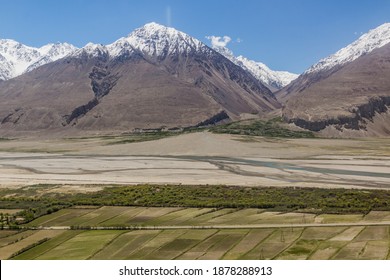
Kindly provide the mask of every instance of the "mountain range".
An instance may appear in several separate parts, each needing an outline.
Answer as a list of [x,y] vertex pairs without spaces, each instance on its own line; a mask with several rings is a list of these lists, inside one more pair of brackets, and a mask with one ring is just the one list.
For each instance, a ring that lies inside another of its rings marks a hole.
[[46,64],[0,84],[0,129],[3,134],[48,131],[85,132],[116,132],[131,131],[135,129],[180,128],[240,119],[244,114],[263,114],[279,108],[280,104],[268,88],[246,71],[198,40],[182,32],[154,23],[150,23],[132,32],[129,36],[121,38],[109,45],[89,44],[56,61]]
[[297,126],[331,136],[373,136],[390,134],[390,117],[388,109],[390,102],[390,24],[384,24],[370,31],[351,44],[332,55],[319,61],[299,76],[288,72],[270,70],[265,64],[234,55],[227,47],[210,47],[198,40],[180,31],[154,23],[150,23],[108,45],[90,43],[80,49],[66,43],[49,44],[40,48],[33,48],[11,40],[0,40],[0,135],[22,135],[28,133],[49,133],[71,134],[125,132],[143,129],[175,129],[226,122],[250,117],[261,116],[280,111],[284,120]]
[[[7,80],[18,76],[33,70],[38,67],[57,60],[76,52],[79,48],[67,43],[48,44],[40,48],[29,47],[13,40],[1,39],[0,42],[0,80]],[[264,64],[260,62],[253,61],[242,56],[237,57],[233,55],[232,51],[225,47],[213,47],[213,49],[223,55],[227,58],[247,71],[273,91],[278,90],[285,86],[298,77],[299,75],[285,71],[274,71]],[[97,44],[89,43],[84,48],[89,48]]]

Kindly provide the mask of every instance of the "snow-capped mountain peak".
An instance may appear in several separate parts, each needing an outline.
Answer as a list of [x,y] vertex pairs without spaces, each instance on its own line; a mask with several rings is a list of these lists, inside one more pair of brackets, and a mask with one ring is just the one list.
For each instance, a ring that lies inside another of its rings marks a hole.
[[280,89],[285,86],[298,77],[299,75],[285,71],[274,71],[264,64],[263,63],[250,60],[242,56],[235,57],[232,51],[226,47],[218,46],[213,46],[213,49],[223,55],[237,65],[241,67],[253,75],[257,79],[263,83],[267,86],[273,91]]
[[76,51],[77,49],[76,47],[70,44],[66,43],[57,43],[55,44],[49,44],[45,45],[38,49],[37,49],[40,54],[40,58],[36,61],[28,66],[23,73],[29,72],[45,64],[55,61],[64,57]]
[[135,30],[126,37],[121,38],[113,43],[108,45],[89,43],[80,49],[70,44],[66,43],[48,44],[39,48],[29,47],[13,40],[0,40],[0,80],[7,80],[33,70],[40,66],[57,60],[69,55],[76,56],[99,57],[103,56],[113,58],[117,57],[125,53],[140,52],[147,56],[152,57],[163,58],[169,55],[196,52],[206,52],[211,50],[208,47],[198,40],[188,35],[173,28],[151,22]]
[[16,59],[28,62],[32,60],[40,55],[38,49],[24,45],[14,40],[10,39],[1,39],[0,42],[0,54],[1,54],[6,58],[10,60],[16,60]]
[[310,67],[305,73],[319,72],[320,71],[330,69],[338,65],[342,65],[352,61],[365,54],[369,53],[375,49],[379,48],[389,43],[390,43],[390,23],[385,23],[376,28],[371,30],[363,35],[358,39],[349,45],[341,49],[334,54],[321,60],[317,63]]
[[97,44],[90,42],[83,47],[84,48],[79,49],[71,55],[78,56],[80,56],[85,54],[89,57],[93,57],[105,55],[108,55],[108,50],[106,46],[101,44]]
[[0,42],[0,53],[5,59],[1,64],[0,68],[3,73],[3,79],[9,79],[13,77],[17,76],[21,74],[33,63],[38,60],[42,56],[37,48],[29,47],[10,39],[2,39]]
[[0,39],[0,80],[6,80],[20,75],[26,72],[28,72],[42,65],[56,60],[66,56],[76,50],[77,48],[69,44],[65,43],[49,44],[39,48],[30,47],[10,39]]
[[39,48],[39,52],[43,55],[48,56],[54,60],[56,60],[65,56],[77,50],[78,48],[68,43],[54,43],[56,44],[51,43]]
[[188,35],[173,28],[164,26],[153,22],[147,24],[142,27],[135,30],[126,37],[121,38],[115,42],[107,46],[108,49],[111,56],[116,56],[123,52],[123,49],[132,50],[137,50],[148,56],[155,57],[160,57],[172,54],[183,53],[189,53],[193,51],[204,51],[208,49],[207,46],[198,40]]
[[157,38],[152,38],[159,35],[163,35],[164,36],[168,34],[170,34],[170,36],[175,36],[181,32],[171,27],[169,27],[159,24],[155,22],[150,22],[141,27],[136,29],[132,32],[129,35],[130,38],[133,34],[137,34],[137,36],[150,38],[155,39],[159,39]]

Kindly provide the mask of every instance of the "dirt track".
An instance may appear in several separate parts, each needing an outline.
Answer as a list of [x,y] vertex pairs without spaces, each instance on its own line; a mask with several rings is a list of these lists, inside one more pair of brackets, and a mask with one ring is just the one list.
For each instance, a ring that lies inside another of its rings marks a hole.
[[[311,223],[289,224],[261,224],[239,225],[206,225],[198,226],[194,225],[188,226],[184,225],[172,226],[135,226],[121,227],[121,229],[126,230],[167,230],[190,229],[256,229],[279,228],[296,228],[319,227],[338,227],[371,226],[390,226],[390,222],[386,221],[381,222],[367,222],[345,223],[325,223],[321,224],[317,223]],[[27,227],[24,229],[32,230],[30,229],[49,230],[69,230],[72,228],[69,226],[46,226],[37,228],[33,227]],[[115,227],[97,226],[95,227],[90,227],[87,229],[94,230],[111,230],[118,229]]]

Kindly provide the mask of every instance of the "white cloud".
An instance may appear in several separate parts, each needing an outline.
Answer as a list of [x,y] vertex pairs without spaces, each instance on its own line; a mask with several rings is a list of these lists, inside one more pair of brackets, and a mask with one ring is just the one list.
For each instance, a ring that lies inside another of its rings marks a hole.
[[241,43],[243,40],[241,38],[237,38],[236,41],[236,43]]
[[213,36],[213,35],[211,36],[206,36],[206,38],[210,40],[213,48],[216,47],[226,47],[227,45],[231,40],[232,39],[228,36],[222,36],[224,37],[217,36]]

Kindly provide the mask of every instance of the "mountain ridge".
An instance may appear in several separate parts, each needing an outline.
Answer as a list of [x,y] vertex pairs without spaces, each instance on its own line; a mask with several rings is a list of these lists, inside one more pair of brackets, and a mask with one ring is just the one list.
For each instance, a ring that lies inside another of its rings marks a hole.
[[[33,129],[41,130],[50,129],[64,130],[76,129],[86,131],[128,131],[141,128],[185,127],[227,119],[239,119],[242,114],[262,114],[281,107],[272,92],[249,73],[206,45],[184,33],[157,24],[148,24],[109,45],[89,44],[67,56],[54,62],[46,64],[32,71],[0,84],[0,97],[4,100],[0,107],[0,127],[9,132],[17,130],[26,131]],[[16,101],[13,95],[19,96]]]
[[[289,86],[295,91],[290,92],[285,100],[282,113],[284,119],[299,126],[313,131],[317,131],[326,136],[388,136],[390,132],[390,79],[390,42],[380,47],[376,47],[353,60],[333,67],[329,69],[304,74]],[[299,84],[303,78],[307,79],[304,87],[299,88],[295,83]],[[378,41],[383,43],[383,38],[379,36]],[[364,34],[362,38],[368,38]],[[341,50],[349,49],[347,47]]]
[[77,49],[75,46],[67,43],[57,43],[55,44],[51,43],[38,48],[30,47],[11,39],[0,39],[0,80],[7,80],[33,70],[42,65],[63,58]]
[[237,65],[248,71],[250,73],[257,79],[266,85],[270,90],[274,92],[281,89],[289,84],[299,76],[298,74],[291,73],[287,71],[277,71],[271,70],[268,66],[263,63],[254,61],[247,58],[241,55],[236,57],[231,50],[225,47],[214,46],[213,49],[220,53]]
[[[106,53],[112,57],[120,56],[124,52],[131,53],[139,51],[152,57],[156,54],[160,56],[164,51],[166,44],[163,40],[158,41],[159,38],[167,39],[171,44],[180,39],[186,43],[179,45],[179,50],[168,49],[166,54],[171,54],[175,51],[183,52],[184,50],[189,51],[201,51],[208,52],[208,46],[197,39],[173,28],[152,22],[146,24],[142,27],[136,29],[124,37],[122,37],[112,43],[105,45],[93,43],[88,43],[83,47],[79,48],[67,43],[48,44],[38,48],[30,47],[10,39],[0,40],[0,80],[7,80],[28,72],[33,70],[38,67],[69,55],[74,54],[80,54],[95,55],[99,52]],[[264,64],[260,62],[256,62],[241,56],[235,57],[230,50],[214,48],[217,51],[229,59],[234,63],[250,73],[257,79],[273,91],[276,91],[289,83],[299,75],[283,71],[274,71]],[[7,43],[4,47],[6,41],[12,42],[14,46],[19,45],[19,57],[25,56],[27,61],[19,61],[14,57],[9,56],[5,57],[2,49],[6,48],[10,49]],[[155,37],[151,38],[159,42],[147,50],[148,44],[143,38],[147,38],[151,33]]]
[[291,83],[275,93],[275,94],[280,102],[285,103],[289,98],[310,87],[314,83],[318,82],[330,76],[335,73],[345,65],[377,49],[382,47],[390,42],[390,23],[385,23],[375,28],[370,30],[366,33],[350,44],[331,55],[322,59],[308,68],[305,72],[300,75]]
[[371,52],[376,49],[390,43],[390,23],[385,23],[375,28],[370,30],[366,33],[361,36],[356,40],[350,44],[331,55],[327,57],[322,59],[317,63],[313,65],[307,70],[304,73],[318,72],[323,70],[327,70],[333,67],[338,65],[342,65],[347,63],[353,61],[361,56]]

